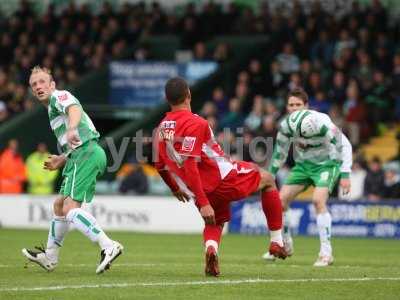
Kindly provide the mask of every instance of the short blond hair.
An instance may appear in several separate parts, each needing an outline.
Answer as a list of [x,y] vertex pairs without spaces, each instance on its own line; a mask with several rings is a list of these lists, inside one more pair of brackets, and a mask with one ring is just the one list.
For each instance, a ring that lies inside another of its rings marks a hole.
[[38,65],[34,66],[31,70],[31,76],[36,73],[43,72],[49,75],[50,79],[50,81],[54,81],[53,77],[51,73],[51,70],[45,67],[41,67],[40,65]]

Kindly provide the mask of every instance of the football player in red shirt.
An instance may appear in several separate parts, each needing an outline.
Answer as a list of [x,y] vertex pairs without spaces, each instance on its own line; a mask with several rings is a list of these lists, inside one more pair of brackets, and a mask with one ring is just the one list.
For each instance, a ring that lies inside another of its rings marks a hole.
[[230,202],[242,199],[257,191],[261,191],[262,208],[266,217],[271,236],[269,251],[275,256],[284,259],[287,255],[283,247],[282,234],[282,206],[273,175],[249,162],[239,161],[233,161],[227,157],[215,139],[207,121],[199,116],[191,112],[191,96],[189,87],[183,78],[171,78],[166,84],[165,89],[166,98],[171,108],[158,127],[158,141],[153,144],[159,148],[155,150],[156,156],[155,165],[163,179],[177,198],[184,203],[193,198],[205,222],[205,226],[203,234],[206,255],[205,268],[206,275],[219,276],[219,269],[217,253],[224,223],[230,221]]

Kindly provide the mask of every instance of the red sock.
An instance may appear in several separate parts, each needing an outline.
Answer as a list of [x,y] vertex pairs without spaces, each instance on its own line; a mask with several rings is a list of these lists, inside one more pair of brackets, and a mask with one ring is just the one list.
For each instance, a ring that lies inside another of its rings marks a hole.
[[208,240],[213,240],[217,242],[219,245],[221,238],[223,226],[219,225],[205,225],[205,227],[203,233],[203,237],[204,243]]
[[270,191],[264,191],[261,193],[262,203],[262,207],[265,215],[267,219],[269,230],[278,230],[282,228],[282,212],[283,214],[282,205],[278,190],[274,190]]

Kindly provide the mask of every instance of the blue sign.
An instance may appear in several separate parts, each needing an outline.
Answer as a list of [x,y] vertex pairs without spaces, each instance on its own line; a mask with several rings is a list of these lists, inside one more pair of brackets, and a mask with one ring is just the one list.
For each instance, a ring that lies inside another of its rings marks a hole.
[[109,99],[111,104],[120,106],[148,108],[156,106],[164,101],[164,88],[166,81],[172,77],[179,76],[183,77],[188,81],[189,85],[193,85],[197,81],[206,77],[215,72],[218,66],[216,62],[194,62],[182,63],[160,62],[145,62],[123,61],[115,61],[110,63],[109,68],[110,90]]
[[[400,201],[395,201],[374,203],[366,202],[345,202],[331,202],[327,205],[332,217],[332,235],[337,236],[380,237],[395,238],[400,238]],[[251,198],[245,201],[236,202],[232,204],[232,219],[229,226],[229,232],[252,234],[262,234],[268,231],[265,217],[262,210],[260,201],[255,198]],[[290,216],[291,223],[290,226],[293,233],[301,235],[318,235],[318,229],[316,223],[316,215],[314,205],[310,202],[296,202],[291,203]]]

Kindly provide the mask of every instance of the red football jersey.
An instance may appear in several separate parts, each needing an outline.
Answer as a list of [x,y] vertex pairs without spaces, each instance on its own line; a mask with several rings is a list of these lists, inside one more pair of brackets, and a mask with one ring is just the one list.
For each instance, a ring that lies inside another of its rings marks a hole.
[[[183,162],[186,157],[195,157],[203,189],[206,194],[212,192],[231,171],[234,167],[233,161],[226,157],[221,147],[216,141],[207,121],[199,116],[187,110],[178,110],[180,111],[168,112],[158,127],[159,132],[158,153],[158,161],[155,166],[159,169],[166,168],[171,174],[181,189],[188,191],[194,190],[189,187],[190,178],[186,178],[191,175],[190,170],[184,170]],[[192,197],[195,194],[190,193]]]

